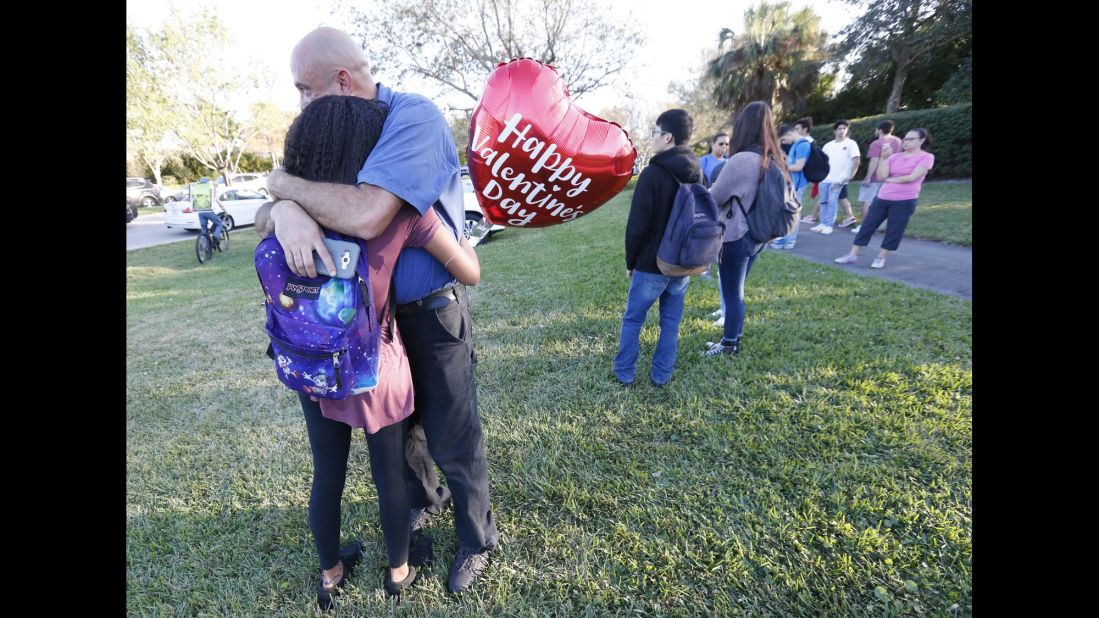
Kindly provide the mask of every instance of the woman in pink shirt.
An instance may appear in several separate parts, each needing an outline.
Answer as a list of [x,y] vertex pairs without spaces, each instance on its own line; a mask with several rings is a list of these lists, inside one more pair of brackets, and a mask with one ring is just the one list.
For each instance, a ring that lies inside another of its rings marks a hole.
[[881,160],[875,175],[883,184],[873,202],[848,254],[835,259],[838,264],[854,264],[861,248],[867,246],[874,232],[884,222],[888,221],[887,230],[879,254],[871,264],[871,268],[879,269],[884,267],[887,254],[891,251],[896,251],[908,222],[915,210],[922,182],[934,164],[934,155],[923,148],[932,144],[930,133],[924,128],[915,128],[908,132],[902,142],[902,152],[893,154],[890,144],[882,145]]
[[[318,606],[326,611],[364,553],[362,543],[356,540],[339,550],[340,510],[353,428],[362,428],[366,434],[371,470],[377,493],[388,562],[382,584],[388,594],[398,594],[416,580],[415,559],[410,560],[408,515],[410,507],[405,484],[404,447],[413,406],[412,377],[402,339],[390,314],[391,277],[402,247],[422,247],[435,257],[464,285],[477,285],[481,269],[475,252],[463,238],[460,244],[430,208],[423,216],[406,203],[381,235],[366,242],[365,262],[368,268],[381,331],[378,385],[373,390],[339,400],[317,399],[299,393],[313,460],[313,478],[309,506],[309,523],[320,560],[321,576],[317,586]],[[379,139],[388,111],[385,103],[353,96],[330,95],[311,102],[294,121],[287,133],[284,164],[286,171],[307,180],[333,183],[356,184],[358,172]]]

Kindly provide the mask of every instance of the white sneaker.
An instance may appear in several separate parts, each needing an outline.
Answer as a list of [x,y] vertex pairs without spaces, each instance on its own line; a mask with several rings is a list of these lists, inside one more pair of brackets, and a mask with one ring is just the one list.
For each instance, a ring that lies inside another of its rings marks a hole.
[[708,317],[714,318],[723,317],[723,312],[720,308],[710,313]]
[[843,256],[834,259],[834,263],[847,265],[856,263],[858,257],[849,253]]
[[724,316],[717,318],[712,324],[712,326],[719,327],[723,327],[725,322],[725,320]]
[[885,258],[881,257],[876,257],[872,263],[870,268],[877,269],[882,269],[885,264]]
[[833,233],[833,227],[829,226],[824,226],[818,231],[823,235],[828,235]]
[[824,227],[826,227],[821,224],[819,224],[809,229],[811,230],[809,231],[815,231],[813,232],[819,231]]
[[811,216],[806,216],[801,218],[801,223],[817,223],[817,219],[816,219]]
[[856,234],[861,230],[861,225],[859,225],[851,229],[851,233]]

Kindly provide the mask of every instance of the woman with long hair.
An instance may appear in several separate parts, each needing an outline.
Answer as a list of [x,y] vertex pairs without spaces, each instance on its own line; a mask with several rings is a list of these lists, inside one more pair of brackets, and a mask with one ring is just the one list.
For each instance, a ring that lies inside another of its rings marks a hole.
[[709,344],[703,355],[738,354],[741,348],[742,332],[746,309],[744,298],[744,286],[746,278],[756,258],[765,245],[754,241],[750,235],[741,205],[746,211],[754,202],[759,184],[768,166],[777,166],[790,183],[790,177],[776,131],[770,107],[764,101],[754,101],[746,106],[737,116],[734,123],[730,145],[730,156],[710,190],[722,212],[726,225],[720,259],[721,291],[726,309],[723,337],[719,342]]
[[[381,335],[378,386],[373,390],[339,400],[317,399],[300,393],[314,466],[308,518],[323,572],[317,587],[318,605],[327,610],[363,554],[362,545],[356,540],[340,551],[340,504],[345,481],[352,429],[364,428],[389,565],[383,580],[384,589],[393,596],[414,583],[417,569],[409,563],[409,504],[404,475],[404,447],[413,406],[413,384],[407,357],[395,321],[390,318],[391,277],[399,253],[403,247],[422,247],[442,263],[462,284],[477,285],[481,270],[475,253],[464,239],[459,243],[430,208],[423,216],[406,203],[381,235],[366,243],[369,272]],[[296,119],[287,133],[284,164],[288,173],[311,181],[356,184],[358,172],[379,139],[388,110],[383,102],[352,96],[329,95],[311,102]]]
[[876,171],[876,178],[883,184],[872,202],[862,225],[848,254],[835,259],[835,263],[848,265],[856,262],[861,248],[867,246],[873,234],[883,222],[887,222],[887,230],[878,255],[871,264],[871,268],[882,269],[889,252],[897,250],[910,217],[914,214],[923,181],[934,163],[934,155],[924,149],[932,144],[931,136],[927,128],[916,128],[907,132],[902,142],[902,152],[894,153],[889,143],[883,146],[879,165]]

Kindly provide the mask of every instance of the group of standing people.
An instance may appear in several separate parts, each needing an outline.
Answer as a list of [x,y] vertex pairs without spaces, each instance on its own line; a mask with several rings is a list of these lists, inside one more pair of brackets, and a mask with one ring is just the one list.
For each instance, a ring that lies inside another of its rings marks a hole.
[[[377,389],[336,401],[298,395],[314,463],[308,515],[320,566],[316,590],[319,607],[329,609],[363,556],[363,544],[355,538],[340,548],[340,511],[353,429],[365,429],[388,563],[381,586],[391,595],[400,594],[417,580],[417,568],[431,558],[431,536],[424,531],[432,517],[452,506],[459,544],[447,586],[452,592],[462,592],[484,575],[500,536],[491,509],[487,463],[477,401],[470,301],[465,286],[479,282],[481,265],[462,233],[463,195],[457,151],[449,126],[435,105],[422,96],[399,92],[374,81],[361,48],[343,31],[322,27],[303,37],[291,54],[291,69],[302,111],[286,135],[285,167],[269,174],[266,185],[274,199],[256,214],[256,231],[262,237],[275,234],[295,275],[315,278],[314,253],[334,272],[334,263],[323,241],[325,229],[367,240],[367,258],[381,333],[381,372]],[[712,152],[700,160],[687,145],[694,123],[687,112],[676,108],[660,114],[650,135],[655,154],[637,181],[626,231],[626,275],[630,282],[614,369],[615,380],[628,386],[634,382],[641,326],[650,307],[659,301],[660,332],[649,379],[659,388],[672,380],[688,278],[662,275],[655,260],[679,183],[705,182],[722,210],[725,227],[718,272],[724,309],[723,338],[702,352],[710,356],[739,353],[743,332],[745,279],[765,244],[751,240],[742,209],[730,207],[734,196],[752,205],[762,172],[776,166],[800,193],[806,186],[803,169],[810,123],[776,130],[769,105],[757,100],[738,113],[731,133],[714,136]],[[908,133],[899,152],[889,142],[881,145],[880,164],[871,159],[875,181],[883,183],[849,254],[835,262],[852,263],[879,223],[888,219],[891,229],[882,250],[895,250],[933,156],[920,149],[931,140],[923,128]],[[830,229],[842,188],[857,168],[858,146],[845,139],[847,124],[836,123],[836,134],[847,166],[822,188],[822,229]],[[441,484],[435,465],[444,472],[447,484]]]
[[[677,191],[681,183],[705,183],[702,163],[688,145],[694,122],[684,109],[671,109],[659,115],[651,134],[655,155],[641,172],[634,190],[625,236],[626,277],[630,280],[626,306],[621,325],[619,350],[613,362],[614,380],[629,387],[634,384],[640,333],[648,311],[654,303],[659,303],[660,331],[649,378],[654,387],[664,387],[671,379],[678,353],[679,330],[689,276],[664,276],[656,264],[656,254],[665,231]],[[730,157],[719,164],[710,192],[721,209],[718,218],[726,224],[719,257],[719,283],[726,312],[722,341],[709,344],[703,355],[739,354],[745,313],[744,282],[764,244],[755,242],[749,234],[744,212],[732,204],[734,195],[745,205],[753,204],[762,173],[770,166],[776,166],[789,178],[769,105],[761,101],[749,103],[736,117],[729,145]]]
[[[374,390],[334,401],[298,394],[314,463],[308,515],[320,564],[316,598],[321,609],[329,609],[364,553],[357,538],[340,547],[340,515],[352,430],[364,428],[388,561],[382,584],[388,594],[398,595],[418,580],[416,568],[432,558],[431,536],[424,531],[431,517],[452,506],[459,545],[447,586],[453,593],[465,590],[484,574],[499,537],[490,502],[488,471],[477,404],[470,301],[465,286],[479,282],[480,269],[476,254],[462,235],[463,193],[456,147],[446,120],[431,101],[419,95],[399,92],[374,81],[362,49],[344,32],[323,26],[306,35],[291,52],[291,69],[302,111],[287,133],[285,167],[269,174],[266,186],[275,200],[258,211],[255,230],[262,238],[274,233],[286,254],[289,268],[300,277],[317,277],[313,252],[335,273],[332,257],[324,244],[322,228],[367,240],[368,263],[381,334],[379,384]],[[441,485],[435,466],[444,472],[447,484]]]
[[[640,174],[634,192],[625,235],[626,276],[630,280],[620,333],[619,350],[613,362],[614,380],[627,387],[634,384],[640,333],[649,308],[659,301],[660,329],[649,380],[658,388],[670,382],[678,353],[678,338],[689,278],[662,275],[655,260],[680,183],[706,183],[719,208],[725,228],[718,269],[721,305],[714,325],[724,328],[721,341],[707,343],[704,356],[735,355],[741,351],[745,315],[744,284],[757,256],[769,244],[755,242],[749,233],[743,211],[733,203],[753,204],[759,184],[769,166],[776,166],[787,179],[801,204],[808,184],[804,169],[812,152],[811,117],[775,128],[771,110],[765,102],[755,100],[737,114],[731,136],[723,132],[713,135],[710,152],[699,159],[687,145],[694,124],[687,112],[678,108],[661,113],[651,134],[655,154]],[[915,210],[921,184],[934,163],[934,155],[923,149],[932,142],[926,128],[911,129],[902,141],[891,135],[896,123],[887,120],[880,123],[868,151],[870,167],[861,188],[862,224],[853,230],[857,235],[849,252],[833,261],[851,265],[881,223],[889,223],[880,253],[870,268],[883,268],[888,252],[897,250],[908,221]],[[833,124],[834,138],[821,149],[828,157],[829,173],[820,184],[818,211],[802,219],[803,223],[818,223],[811,230],[827,235],[857,222],[846,195],[847,185],[855,177],[862,156],[856,142],[848,137],[850,122],[842,119]],[[793,249],[798,235],[797,224],[788,235],[769,242],[772,249]],[[844,204],[847,217],[836,226],[838,205]]]

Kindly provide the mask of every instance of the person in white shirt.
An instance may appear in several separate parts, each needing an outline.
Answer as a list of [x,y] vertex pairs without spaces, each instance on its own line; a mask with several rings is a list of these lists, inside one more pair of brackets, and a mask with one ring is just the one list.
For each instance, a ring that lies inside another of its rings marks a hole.
[[853,177],[857,170],[861,157],[858,145],[855,141],[847,138],[850,123],[846,120],[839,120],[833,124],[835,139],[825,144],[821,149],[828,157],[830,169],[828,176],[820,184],[819,196],[820,212],[820,224],[810,229],[826,235],[833,232],[841,190]]

